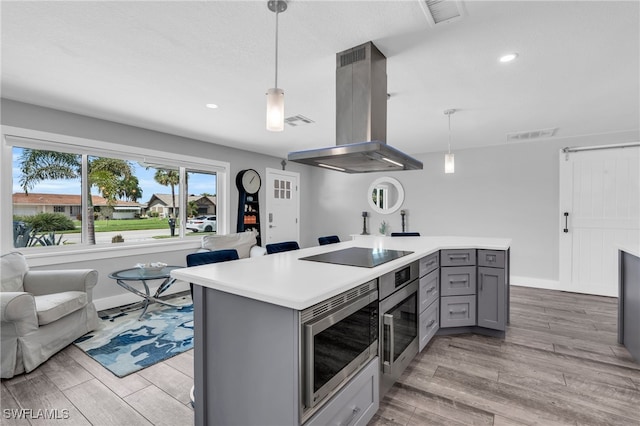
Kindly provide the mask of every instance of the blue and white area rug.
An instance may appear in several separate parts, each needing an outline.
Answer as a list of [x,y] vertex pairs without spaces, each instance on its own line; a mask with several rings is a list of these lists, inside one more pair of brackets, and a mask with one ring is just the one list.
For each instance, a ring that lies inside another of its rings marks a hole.
[[166,300],[169,303],[180,305],[179,309],[159,304],[151,304],[141,321],[137,321],[142,310],[121,311],[117,309],[106,312],[100,315],[102,320],[99,328],[76,340],[74,344],[118,377],[123,377],[186,351],[193,347],[193,306],[190,295]]

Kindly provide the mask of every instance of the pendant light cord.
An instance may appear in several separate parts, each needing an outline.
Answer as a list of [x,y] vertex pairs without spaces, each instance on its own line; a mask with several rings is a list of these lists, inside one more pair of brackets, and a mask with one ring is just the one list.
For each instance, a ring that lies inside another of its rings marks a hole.
[[278,0],[276,0],[275,10],[276,20],[275,42],[275,88],[278,88],[278,25],[279,7]]
[[449,130],[448,137],[448,153],[451,154],[451,112],[449,112],[448,115],[448,132]]

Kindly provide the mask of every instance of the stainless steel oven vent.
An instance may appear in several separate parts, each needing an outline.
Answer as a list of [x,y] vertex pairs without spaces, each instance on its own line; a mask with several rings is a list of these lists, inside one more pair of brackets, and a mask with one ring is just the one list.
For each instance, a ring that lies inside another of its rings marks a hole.
[[314,319],[325,315],[329,312],[331,312],[347,304],[352,300],[377,289],[377,280],[372,280],[353,289],[340,294],[308,308],[300,312],[300,322],[305,323]]

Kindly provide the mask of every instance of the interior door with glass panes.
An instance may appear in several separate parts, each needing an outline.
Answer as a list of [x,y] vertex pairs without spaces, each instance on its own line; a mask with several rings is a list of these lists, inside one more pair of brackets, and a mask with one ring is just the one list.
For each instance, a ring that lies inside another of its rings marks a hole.
[[266,238],[263,244],[268,244],[286,241],[295,241],[299,242],[300,235],[299,228],[299,173],[267,168],[266,173],[266,226],[262,228]]

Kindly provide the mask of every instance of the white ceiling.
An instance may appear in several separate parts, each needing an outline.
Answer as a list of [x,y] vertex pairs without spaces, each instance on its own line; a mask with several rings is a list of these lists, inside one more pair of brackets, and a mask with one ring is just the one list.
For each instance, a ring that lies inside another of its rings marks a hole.
[[[386,56],[389,94],[387,143],[410,154],[447,150],[448,126],[444,109],[457,108],[451,119],[453,149],[505,144],[507,133],[559,127],[556,139],[640,129],[639,59],[640,55],[639,1],[549,1],[463,1],[465,16],[458,21],[430,27],[419,0],[393,1],[319,1],[289,0],[288,10],[280,16],[279,87],[284,88],[286,117],[301,114],[316,122],[275,133],[265,131],[265,91],[274,84],[275,15],[267,9],[267,1],[165,1],[89,2],[79,1],[13,2],[2,0],[2,97],[282,157],[289,152],[335,145],[335,53],[372,40]],[[520,59],[508,65],[497,63],[500,54],[517,51]],[[204,107],[206,102],[220,105],[216,111]]]

